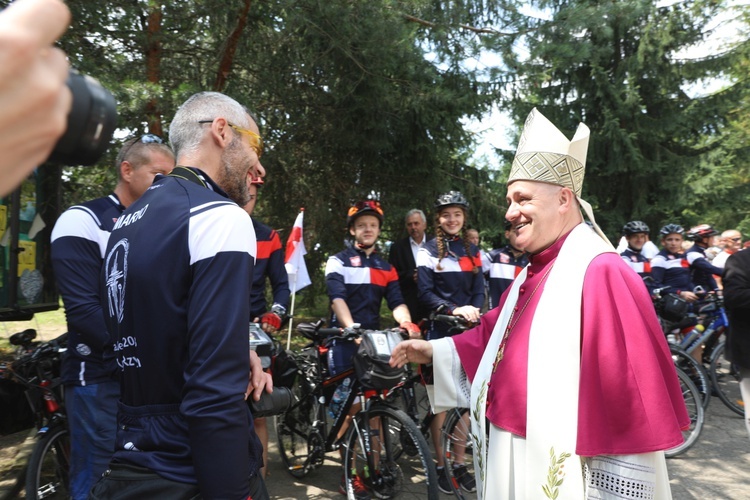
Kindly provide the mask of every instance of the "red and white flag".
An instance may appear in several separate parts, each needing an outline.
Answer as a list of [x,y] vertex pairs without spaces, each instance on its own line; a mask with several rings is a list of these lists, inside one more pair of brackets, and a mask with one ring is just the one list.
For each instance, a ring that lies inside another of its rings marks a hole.
[[301,210],[296,219],[291,233],[288,238],[285,253],[285,265],[289,278],[290,286],[292,293],[298,291],[311,284],[304,258],[306,251],[303,236],[303,223],[304,209]]

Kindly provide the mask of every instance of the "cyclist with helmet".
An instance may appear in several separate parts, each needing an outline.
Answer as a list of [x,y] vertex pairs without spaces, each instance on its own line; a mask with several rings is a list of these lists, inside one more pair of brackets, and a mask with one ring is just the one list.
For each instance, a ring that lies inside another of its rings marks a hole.
[[685,232],[683,227],[677,224],[670,223],[660,229],[661,240],[663,248],[651,261],[651,273],[654,288],[666,288],[662,293],[675,293],[689,302],[694,302],[698,299],[697,295],[693,292],[694,286],[691,279],[691,275],[688,261],[682,250],[683,236]]
[[[620,254],[625,262],[644,279],[651,276],[651,265],[649,259],[642,254],[642,250],[648,239],[649,227],[642,221],[637,220],[626,223],[623,227],[622,232],[627,242],[627,247]],[[647,284],[650,280],[645,281]]]
[[[382,299],[385,298],[396,322],[413,337],[418,337],[420,333],[419,327],[411,322],[411,317],[402,297],[396,269],[376,252],[376,243],[380,234],[383,221],[383,211],[378,201],[367,200],[358,202],[349,209],[347,220],[348,233],[356,240],[351,247],[329,258],[326,265],[325,273],[327,289],[333,312],[331,325],[345,328],[352,327],[355,323],[366,329],[380,329],[380,310]],[[361,478],[357,476],[353,481],[354,495],[359,500],[365,500],[371,498]],[[339,492],[346,495],[346,486],[343,476]],[[342,427],[339,436],[344,434],[350,424],[348,419]],[[355,404],[350,411],[350,416],[359,411],[359,404]]]
[[521,250],[515,247],[516,234],[511,230],[511,223],[505,219],[504,224],[504,234],[508,244],[500,248],[494,249],[488,253],[489,280],[489,309],[491,310],[499,305],[501,296],[504,291],[509,288],[515,278],[529,262],[527,255]]
[[[432,310],[463,317],[470,322],[478,322],[481,308],[484,302],[484,279],[481,270],[482,265],[479,249],[465,238],[466,214],[469,204],[464,195],[456,190],[439,195],[434,206],[436,213],[436,237],[427,243],[419,252],[417,260],[419,297],[421,302]],[[445,412],[437,413],[431,424],[431,431],[438,464],[438,488],[446,494],[452,491],[445,473],[442,449],[440,444],[441,430],[445,417]],[[462,457],[457,454],[454,466],[458,465],[453,473],[463,489],[470,491],[476,491],[476,481],[462,464]],[[428,332],[428,340],[442,338],[450,335],[448,324],[433,321]]]
[[710,245],[712,237],[719,233],[710,225],[706,224],[701,224],[690,229],[687,234],[687,238],[695,244],[687,250],[686,257],[690,267],[692,281],[696,286],[700,286],[707,291],[714,291],[718,290],[718,285],[713,275],[722,276],[723,269],[713,265],[706,257],[706,250]]

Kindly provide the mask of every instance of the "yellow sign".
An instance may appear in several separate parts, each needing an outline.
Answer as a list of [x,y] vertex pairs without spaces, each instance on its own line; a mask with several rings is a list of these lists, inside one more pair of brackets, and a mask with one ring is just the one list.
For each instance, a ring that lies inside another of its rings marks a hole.
[[18,257],[18,277],[20,277],[23,271],[26,270],[33,271],[36,267],[36,243],[32,241],[20,240],[18,244],[20,251]]
[[5,205],[0,205],[0,238],[1,240],[3,236],[7,227],[7,206]]

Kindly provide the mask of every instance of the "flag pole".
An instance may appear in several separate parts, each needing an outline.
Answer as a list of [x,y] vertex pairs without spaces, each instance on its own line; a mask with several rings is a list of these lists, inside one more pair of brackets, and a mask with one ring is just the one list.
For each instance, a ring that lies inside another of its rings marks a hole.
[[289,350],[290,346],[293,323],[293,317],[294,313],[297,278],[298,273],[294,273],[294,278],[291,291],[291,299],[289,319],[288,336],[287,341],[287,345],[286,349]]

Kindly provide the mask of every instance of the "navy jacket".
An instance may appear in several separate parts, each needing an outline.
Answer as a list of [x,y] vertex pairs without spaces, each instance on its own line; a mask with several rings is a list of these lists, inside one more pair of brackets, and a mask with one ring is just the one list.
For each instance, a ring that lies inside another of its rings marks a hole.
[[668,288],[661,294],[672,293],[678,293],[682,291],[693,291],[694,287],[691,280],[691,276],[690,267],[685,254],[675,254],[663,249],[651,260],[651,275],[653,279],[653,288]]
[[177,167],[170,176],[159,176],[145,194],[124,212],[111,233],[102,271],[102,305],[121,374],[121,401],[118,413],[118,426],[113,461],[146,467],[171,480],[198,485],[204,498],[248,498],[250,477],[261,466],[261,446],[254,431],[252,417],[244,397],[249,375],[248,337],[250,282],[256,251],[253,226],[249,216],[200,170]]
[[51,253],[53,269],[65,309],[68,332],[68,348],[62,363],[61,373],[63,382],[67,385],[84,386],[114,380],[116,369],[101,305],[99,280],[105,251],[112,228],[124,209],[116,195],[112,193],[108,196],[70,207],[58,218],[51,235]]
[[[651,262],[639,251],[628,247],[620,253],[620,255],[630,268],[637,272],[642,279],[644,279],[651,276]],[[644,283],[649,291],[649,294],[653,287],[653,280],[645,280]]]
[[[382,298],[386,298],[388,306],[391,310],[404,303],[400,289],[396,270],[376,252],[371,253],[369,258],[364,251],[351,247],[329,258],[327,262],[325,272],[327,289],[330,300],[343,299],[346,303],[354,321],[366,329],[380,329],[380,309]],[[331,322],[332,326],[340,326],[334,314]]]
[[[471,244],[470,251],[471,255],[466,255],[463,241],[459,238],[447,241],[449,252],[438,264],[437,238],[426,243],[419,253],[417,261],[419,300],[433,312],[442,306],[446,307],[446,314],[460,306],[471,305],[478,308],[483,306],[485,293],[481,259],[479,249]],[[429,339],[438,338],[447,332],[448,327],[442,324],[432,324]],[[477,272],[473,273],[476,265]]]
[[489,267],[489,309],[493,309],[499,305],[500,297],[505,290],[510,287],[516,276],[528,265],[529,261],[525,253],[521,254],[519,257],[515,257],[512,247],[508,245],[501,248],[492,250],[488,255]]
[[257,243],[257,253],[252,282],[250,305],[250,320],[259,317],[269,310],[267,304],[265,291],[266,285],[266,277],[270,280],[274,304],[280,306],[286,311],[289,305],[290,293],[289,283],[284,261],[284,254],[278,233],[255,218],[252,219]]
[[719,288],[713,275],[721,276],[725,269],[713,266],[705,256],[705,249],[697,245],[693,245],[686,253],[686,257],[689,264],[692,275],[691,280],[696,286],[701,286],[707,291],[712,291]]

